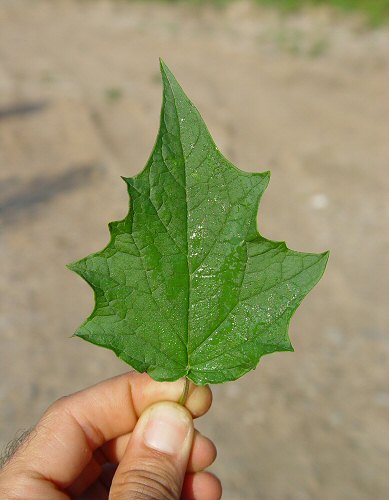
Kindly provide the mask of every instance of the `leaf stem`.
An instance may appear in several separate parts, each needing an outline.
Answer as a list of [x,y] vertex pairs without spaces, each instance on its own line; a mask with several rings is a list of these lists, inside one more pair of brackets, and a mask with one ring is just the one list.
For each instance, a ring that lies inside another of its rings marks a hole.
[[183,390],[181,396],[179,400],[179,404],[183,406],[185,406],[189,390],[190,383],[189,379],[185,377],[184,385]]

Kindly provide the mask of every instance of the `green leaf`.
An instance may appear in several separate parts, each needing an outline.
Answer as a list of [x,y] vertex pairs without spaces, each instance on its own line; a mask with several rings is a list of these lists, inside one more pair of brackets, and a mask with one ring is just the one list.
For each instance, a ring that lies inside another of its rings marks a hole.
[[155,380],[172,381],[185,376],[197,384],[218,383],[236,379],[257,366],[261,356],[272,352],[293,350],[288,335],[288,327],[291,317],[302,300],[322,276],[328,259],[328,254],[299,253],[288,249],[285,243],[267,240],[257,232],[256,221],[259,201],[269,181],[270,173],[247,173],[236,168],[220,153],[200,115],[162,60],[163,99],[159,131],[154,148],[144,170],[132,178],[124,178],[130,198],[130,209],[124,220],[109,224],[111,239],[105,249],[68,266],[91,284],[95,294],[95,307],[91,315],[79,328],[76,335],[90,342],[113,350],[116,355],[140,372],[147,371]]

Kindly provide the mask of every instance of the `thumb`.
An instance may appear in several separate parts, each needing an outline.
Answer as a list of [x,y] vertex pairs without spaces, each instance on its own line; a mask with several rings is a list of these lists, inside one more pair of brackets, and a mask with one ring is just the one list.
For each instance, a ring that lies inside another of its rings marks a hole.
[[174,500],[180,498],[182,486],[192,446],[194,431],[193,420],[187,409],[177,403],[167,402],[159,402],[146,409],[140,417],[133,432],[124,456],[118,467],[112,482],[109,500],[126,500],[130,498],[164,500]]

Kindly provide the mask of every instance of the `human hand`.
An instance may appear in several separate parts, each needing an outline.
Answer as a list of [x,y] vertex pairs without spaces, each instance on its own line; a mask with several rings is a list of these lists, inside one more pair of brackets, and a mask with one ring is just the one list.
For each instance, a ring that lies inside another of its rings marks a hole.
[[220,481],[213,475],[203,470],[215,460],[217,450],[211,441],[194,430],[193,419],[206,413],[211,405],[212,397],[209,387],[190,386],[185,408],[177,404],[183,389],[183,381],[172,382],[155,382],[146,374],[127,373],[56,401],[46,412],[38,423],[0,472],[0,498],[10,500],[51,500],[78,499],[109,500],[139,499],[171,500],[181,498],[189,500],[218,500],[221,496]]

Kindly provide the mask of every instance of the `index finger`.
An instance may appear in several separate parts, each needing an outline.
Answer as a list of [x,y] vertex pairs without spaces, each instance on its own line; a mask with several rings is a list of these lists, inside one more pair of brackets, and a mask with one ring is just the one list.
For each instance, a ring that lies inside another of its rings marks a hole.
[[[133,430],[139,416],[146,407],[158,401],[179,401],[184,385],[184,381],[168,382],[156,382],[147,375],[133,372],[124,374],[100,383],[87,389],[58,400],[47,411],[37,425],[30,439],[20,447],[14,458],[14,465],[23,467],[24,471],[52,482],[62,489],[69,487],[80,474],[91,459],[94,451],[108,441]],[[209,409],[212,398],[210,388],[197,386],[190,384],[186,406],[194,417],[200,416]]]

